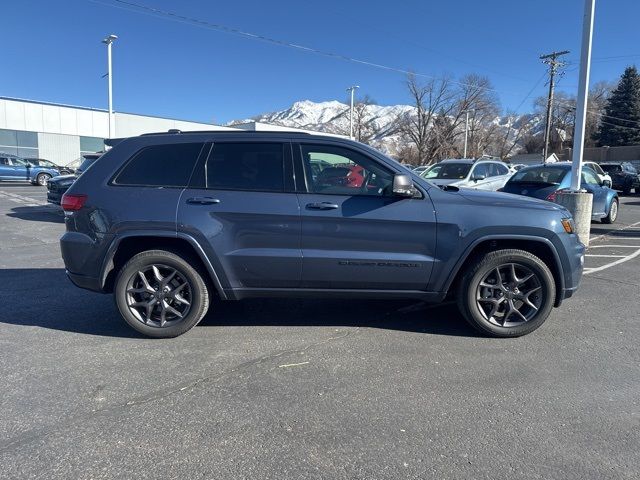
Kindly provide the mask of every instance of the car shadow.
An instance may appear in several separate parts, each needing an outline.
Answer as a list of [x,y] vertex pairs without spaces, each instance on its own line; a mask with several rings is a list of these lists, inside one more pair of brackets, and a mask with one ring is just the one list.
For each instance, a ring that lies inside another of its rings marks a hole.
[[592,235],[606,235],[611,238],[640,238],[640,231],[636,230],[627,230],[612,226],[611,228],[597,227],[592,227],[590,231]]
[[15,207],[6,215],[9,217],[32,221],[56,223],[64,223],[64,213],[61,208],[50,205],[43,205],[41,206],[33,206]]
[[[414,301],[396,301],[345,299],[249,299],[236,302],[215,301],[198,328],[253,326],[340,327],[364,327],[439,335],[473,337],[481,336],[467,324],[452,304],[430,305]],[[72,285],[61,268],[42,268],[38,269],[0,269],[0,278],[5,300],[4,313],[0,315],[0,323],[24,326],[45,328],[82,334],[127,338],[142,338],[124,322],[117,311],[111,295],[103,295],[83,290]]]

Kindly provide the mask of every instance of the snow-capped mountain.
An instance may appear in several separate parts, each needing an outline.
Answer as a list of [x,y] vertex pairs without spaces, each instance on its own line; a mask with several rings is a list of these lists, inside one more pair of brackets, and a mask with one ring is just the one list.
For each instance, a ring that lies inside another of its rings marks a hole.
[[[315,102],[308,100],[296,101],[292,106],[284,110],[262,114],[249,119],[237,120],[226,124],[231,125],[250,122],[258,122],[281,126],[335,134],[349,135],[349,105],[336,101]],[[369,104],[358,107],[363,109],[362,116],[367,129],[368,143],[392,155],[398,154],[400,149],[407,143],[399,131],[399,120],[413,114],[415,110],[413,106],[405,105],[382,106]],[[518,129],[524,118],[520,117],[496,117],[493,122],[498,130],[509,133],[509,137],[516,138]]]

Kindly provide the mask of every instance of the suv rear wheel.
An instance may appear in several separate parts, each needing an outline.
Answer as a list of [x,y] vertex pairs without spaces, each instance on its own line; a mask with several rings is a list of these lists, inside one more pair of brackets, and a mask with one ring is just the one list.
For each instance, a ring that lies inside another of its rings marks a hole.
[[544,262],[534,255],[526,251],[511,249],[492,251],[469,266],[463,275],[458,294],[458,307],[465,318],[472,326],[483,333],[498,337],[515,337],[527,334],[541,326],[549,315],[553,307],[556,293],[555,283],[551,272]]
[[150,337],[161,338],[177,337],[197,325],[206,313],[209,305],[209,295],[203,276],[182,257],[174,253],[162,250],[148,250],[133,256],[118,273],[114,287],[114,295],[117,307],[127,323],[136,330]]
[[52,176],[46,173],[41,173],[37,175],[36,179],[35,184],[41,186],[46,186],[47,182]]

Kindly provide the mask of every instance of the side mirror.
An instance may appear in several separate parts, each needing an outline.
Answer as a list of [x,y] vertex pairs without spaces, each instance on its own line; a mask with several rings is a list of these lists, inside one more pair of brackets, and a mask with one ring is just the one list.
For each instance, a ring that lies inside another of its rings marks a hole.
[[472,180],[476,182],[479,181],[483,180],[487,177],[485,175],[481,174],[477,174],[472,177]]
[[405,197],[409,198],[414,196],[416,192],[414,185],[410,175],[404,174],[395,174],[393,180],[393,194],[396,196]]

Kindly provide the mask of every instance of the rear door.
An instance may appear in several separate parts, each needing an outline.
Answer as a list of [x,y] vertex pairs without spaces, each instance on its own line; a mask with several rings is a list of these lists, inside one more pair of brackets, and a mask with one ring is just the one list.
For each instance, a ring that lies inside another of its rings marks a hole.
[[436,222],[433,204],[425,192],[421,198],[401,198],[392,195],[393,173],[401,173],[364,152],[351,147],[315,141],[311,143],[294,144],[294,157],[296,161],[296,180],[303,180],[297,184],[302,216],[302,233],[301,244],[303,259],[302,286],[306,288],[340,289],[427,290],[434,259],[436,243]]
[[178,232],[185,232],[196,238],[211,260],[224,288],[241,289],[294,288],[300,285],[302,262],[300,244],[300,214],[298,200],[294,191],[290,143],[279,141],[255,141],[243,138],[243,141],[221,141],[208,144],[209,152],[197,167],[189,187],[183,192],[178,208]]

